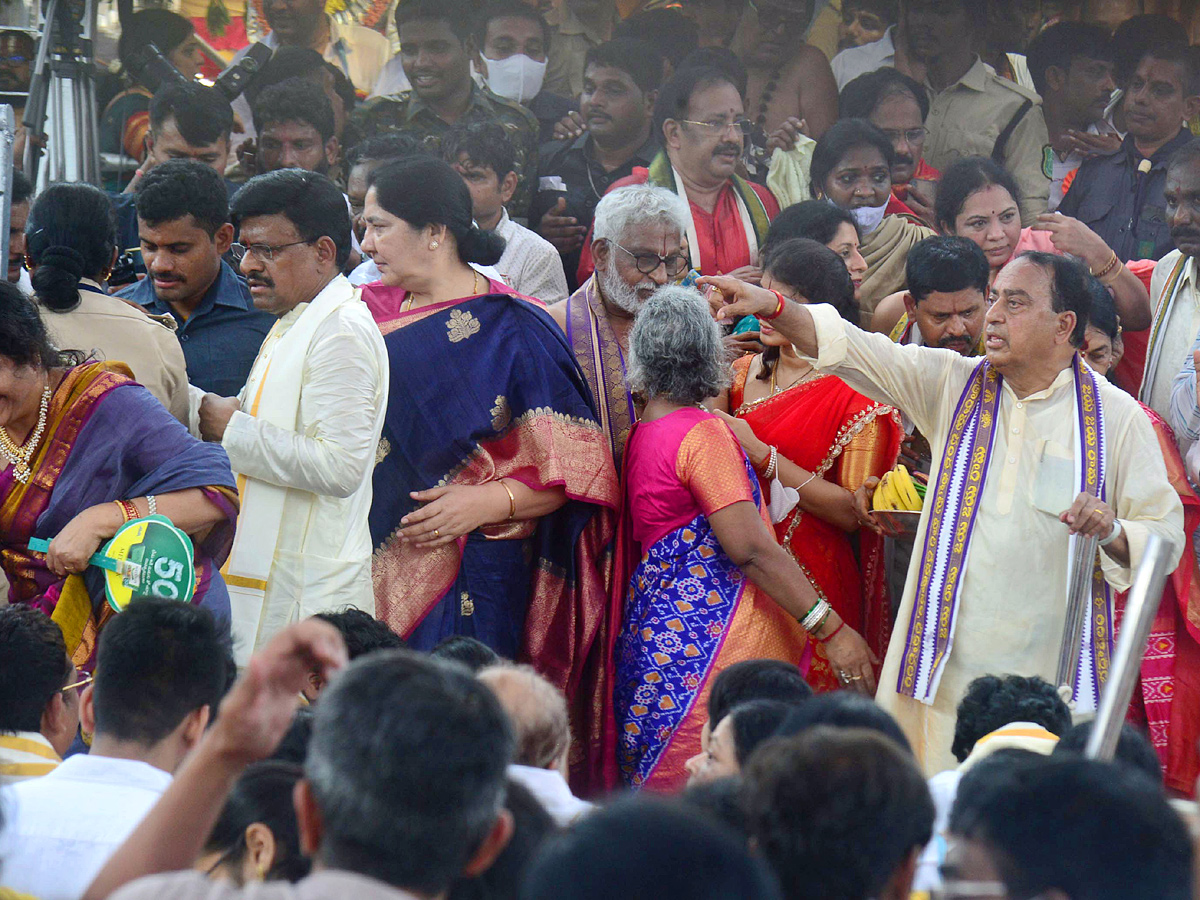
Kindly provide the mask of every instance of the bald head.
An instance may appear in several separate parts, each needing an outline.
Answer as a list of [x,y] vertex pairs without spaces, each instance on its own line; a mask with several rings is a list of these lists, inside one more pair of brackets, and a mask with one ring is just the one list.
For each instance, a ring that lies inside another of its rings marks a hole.
[[493,691],[512,723],[517,739],[516,764],[539,768],[558,768],[562,762],[570,743],[570,734],[566,701],[560,691],[528,665],[506,665],[484,668],[476,676]]

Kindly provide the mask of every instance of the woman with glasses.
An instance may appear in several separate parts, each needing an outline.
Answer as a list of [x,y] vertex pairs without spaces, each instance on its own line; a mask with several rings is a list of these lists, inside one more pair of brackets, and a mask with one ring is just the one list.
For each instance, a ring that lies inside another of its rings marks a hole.
[[[766,352],[736,360],[725,408],[732,416],[722,414],[760,476],[762,491],[769,496],[790,488],[788,509],[774,508],[775,535],[790,557],[799,564],[820,596],[827,600],[851,630],[866,637],[858,652],[881,657],[886,650],[890,622],[880,538],[861,530],[853,509],[853,492],[870,476],[880,477],[894,465],[903,433],[898,411],[858,394],[837,377],[820,373],[797,355],[791,344],[763,321],[759,335]],[[858,311],[847,270],[835,253],[815,241],[797,237],[769,247],[764,262],[763,286],[799,302],[821,301],[834,305],[846,320],[857,325]],[[835,690],[846,685],[822,644],[810,642],[803,657],[807,681],[817,691]]]
[[[503,240],[473,224],[470,193],[459,175],[443,160],[415,156],[386,165],[371,173],[365,202],[363,247],[380,269],[383,286],[367,285],[363,294],[379,321],[391,363],[390,394],[374,483],[370,525],[376,551],[373,568],[377,614],[414,648],[428,650],[453,633],[478,638],[506,658],[528,658],[584,708],[600,688],[582,668],[607,614],[606,586],[599,558],[611,537],[618,490],[608,439],[598,423],[587,386],[563,335],[543,307],[482,276],[470,263],[494,264],[502,251]],[[588,764],[599,763],[600,723],[575,721]]]
[[115,213],[107,194],[90,185],[61,183],[50,186],[35,199],[26,224],[27,245],[26,266],[30,273],[35,299],[53,344],[58,348],[77,350],[127,364],[134,377],[182,423],[188,422],[188,384],[185,359],[172,327],[105,291],[104,284],[117,257]]
[[[0,564],[9,583],[9,602],[38,608],[58,621],[76,665],[85,666],[93,656],[100,628],[115,613],[106,601],[101,570],[89,565],[89,557],[127,521],[158,512],[191,536],[195,548],[196,590],[193,601],[229,622],[229,597],[218,569],[229,550],[238,509],[238,495],[225,451],[218,445],[198,442],[140,385],[134,382],[123,362],[86,362],[81,353],[56,350],[34,305],[9,283],[0,284],[0,491]],[[50,539],[48,554],[28,549],[30,538]]]

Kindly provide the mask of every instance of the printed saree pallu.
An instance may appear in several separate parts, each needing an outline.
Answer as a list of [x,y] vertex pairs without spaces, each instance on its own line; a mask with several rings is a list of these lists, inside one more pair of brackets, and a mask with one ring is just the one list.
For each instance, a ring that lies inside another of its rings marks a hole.
[[9,601],[32,605],[51,615],[64,631],[67,647],[77,665],[86,666],[92,661],[100,626],[113,614],[105,599],[101,573],[96,568],[63,579],[48,570],[45,555],[27,550],[30,537],[53,539],[80,511],[113,500],[199,488],[227,517],[200,537],[194,536],[197,585],[193,603],[210,608],[228,622],[228,595],[217,571],[231,544],[238,508],[236,488],[225,452],[219,445],[197,441],[145,389],[132,381],[130,371],[121,363],[87,363],[68,370],[52,396],[45,435],[31,463],[32,476],[26,485],[13,479],[11,465],[0,476],[0,560],[10,585]]
[[[611,745],[611,711],[592,679],[602,678],[606,660],[596,648],[608,641],[607,563],[619,490],[606,435],[601,430],[583,377],[560,330],[543,310],[514,296],[494,294],[425,307],[382,323],[391,369],[390,396],[376,470],[370,524],[376,550],[373,571],[377,615],[418,649],[428,649],[452,633],[474,636],[506,657],[527,659],[564,691],[572,705],[577,742],[573,761],[577,784],[598,790],[604,788],[602,771],[615,771],[610,750],[607,763],[600,760],[605,742]],[[503,478],[514,479],[535,490],[564,487],[567,505],[541,519],[488,526],[450,545],[425,550],[399,540],[400,519],[419,506],[409,493],[447,485],[479,485]]]

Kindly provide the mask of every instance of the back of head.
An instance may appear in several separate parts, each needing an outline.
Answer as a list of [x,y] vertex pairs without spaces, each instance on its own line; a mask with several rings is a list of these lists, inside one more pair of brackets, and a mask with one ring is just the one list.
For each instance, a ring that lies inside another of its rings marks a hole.
[[491,689],[509,717],[516,739],[515,763],[536,768],[550,768],[562,759],[570,743],[570,729],[566,700],[560,691],[530,665],[510,665],[491,667],[480,671],[477,677]]
[[748,838],[746,815],[742,799],[742,776],[736,775],[689,785],[679,797],[681,803],[704,814],[712,821],[730,830],[740,836]]
[[986,255],[976,243],[964,237],[938,235],[926,239],[913,246],[906,260],[906,280],[909,293],[918,304],[933,293],[954,293],[973,288],[986,298],[990,280],[990,268]]
[[895,156],[894,146],[884,133],[865,119],[842,119],[835,123],[821,138],[814,149],[810,169],[811,189],[814,196],[824,196],[827,177],[851,149],[864,146],[875,148],[889,167],[893,164]]
[[372,136],[353,146],[346,154],[347,166],[351,168],[361,163],[372,162],[388,162],[419,154],[427,154],[428,150],[420,139],[409,133],[396,131]]
[[1016,722],[1028,722],[1040,725],[1055,735],[1062,736],[1071,726],[1070,710],[1052,685],[1039,677],[1009,675],[1001,677],[989,675],[974,679],[968,686],[958,706],[955,730],[951,751],[959,762],[966,759],[979,739],[1001,727]]
[[681,235],[685,233],[690,220],[687,204],[673,192],[661,187],[644,184],[626,186],[607,192],[598,203],[595,209],[593,223],[593,241],[604,239],[622,244],[628,228],[649,224],[658,224],[666,226]]
[[508,174],[516,171],[516,150],[504,126],[494,120],[470,123],[460,122],[450,129],[442,139],[441,148],[444,161],[452,165],[460,163],[460,157],[465,155],[467,163],[473,168],[490,168],[498,180],[503,181]]
[[168,84],[159,89],[151,101],[149,111],[151,131],[158,134],[166,121],[173,120],[182,138],[192,147],[205,147],[224,139],[229,139],[233,124],[233,111],[229,102],[217,89],[198,84],[192,85]]
[[1065,73],[1069,70],[1073,59],[1080,57],[1089,59],[1111,61],[1113,57],[1112,39],[1105,29],[1096,25],[1078,22],[1059,22],[1047,28],[1035,37],[1028,47],[1026,55],[1030,73],[1037,93],[1044,95],[1048,87],[1047,72],[1050,67],[1060,67]]
[[136,600],[106,625],[99,642],[94,687],[95,734],[151,747],[172,733],[188,714],[207,706],[213,716],[227,684],[228,655],[226,645],[209,611],[177,601]]
[[[1161,785],[1163,781],[1163,768],[1157,752],[1147,736],[1132,723],[1126,722],[1122,724],[1113,760],[1116,764],[1126,766],[1141,773],[1154,783]],[[1094,726],[1094,720],[1072,726],[1065,730],[1054,750],[1053,755],[1083,757]]]
[[[592,66],[615,68],[626,73],[643,93],[649,93],[660,89],[663,73],[662,56],[658,47],[647,40],[628,35],[596,45],[588,49],[585,62],[585,71]],[[635,17],[622,22],[622,28]]]
[[339,270],[345,266],[351,251],[351,221],[345,198],[339,188],[327,177],[319,173],[295,169],[283,169],[257,176],[247,181],[234,197],[231,204],[231,218],[236,228],[249,219],[263,216],[282,215],[290,221],[303,240],[314,241],[321,237],[329,237],[337,247],[336,264]]
[[692,405],[717,395],[728,383],[729,379],[720,329],[709,312],[705,300],[695,289],[676,285],[668,285],[657,289],[641,308],[631,332],[627,377],[631,389],[642,392],[650,399],[660,397],[674,403]]
[[0,733],[41,731],[43,712],[50,701],[63,687],[72,671],[61,629],[51,618],[40,611],[26,606],[9,606],[0,610],[0,682]]
[[774,245],[795,238],[809,238],[827,246],[832,241],[843,224],[851,225],[857,235],[859,230],[856,220],[849,212],[823,200],[808,200],[786,207],[772,222],[763,246],[763,254],[767,253]]
[[859,324],[859,307],[854,297],[854,285],[845,264],[837,254],[822,243],[806,238],[795,238],[786,241],[774,243],[763,256],[762,267],[774,282],[781,282],[811,303],[827,303],[833,305],[845,320],[856,326]]
[[939,182],[935,202],[935,216],[938,228],[944,233],[953,233],[955,222],[969,196],[992,185],[998,185],[1008,191],[1014,203],[1019,203],[1021,198],[1014,178],[1008,171],[989,158],[975,156],[960,158],[945,169]]
[[623,800],[588,815],[566,833],[548,842],[531,867],[521,891],[521,900],[607,900],[619,893],[623,900],[773,900],[781,895],[767,868],[749,854],[744,841],[680,804],[642,797]]
[[1141,59],[1150,50],[1188,43],[1186,33],[1177,21],[1165,15],[1146,14],[1131,17],[1123,22],[1114,32],[1111,43],[1114,62],[1114,75],[1118,87],[1126,87],[1136,71]]
[[645,49],[645,65],[650,66],[657,62],[659,69],[659,78],[653,82],[653,87],[647,88],[638,83],[644,91],[656,89],[662,78],[662,61],[664,54],[676,70],[686,57],[697,49],[699,41],[698,27],[678,9],[662,8],[638,13],[621,21],[613,32],[614,41],[635,41]]
[[253,110],[254,127],[260,135],[272,125],[293,122],[310,125],[315,129],[324,143],[335,135],[335,121],[333,107],[323,89],[312,81],[302,78],[294,77],[262,90],[258,97]]
[[274,854],[270,867],[260,871],[261,881],[282,880],[295,882],[309,874],[310,862],[301,852],[298,827],[293,800],[293,789],[304,774],[299,765],[269,760],[252,764],[238,778],[204,844],[202,854],[219,854],[229,871],[239,872],[247,851],[246,830],[255,823],[265,824],[274,838]]
[[138,218],[153,227],[191,216],[197,226],[214,235],[219,228],[229,221],[228,199],[224,181],[212,167],[193,160],[178,159],[156,166],[143,176],[136,189],[136,202]]
[[14,168],[12,171],[12,205],[15,206],[29,202],[32,198],[35,192],[34,186],[31,180],[24,172],[19,169]]
[[394,19],[398,34],[406,23],[417,21],[434,21],[446,23],[454,35],[464,44],[471,38],[476,19],[475,8],[466,0],[407,0],[396,4]]
[[775,700],[797,706],[812,697],[813,693],[797,666],[781,660],[769,659],[753,659],[732,664],[718,673],[711,686],[707,703],[709,723],[714,728],[735,706],[755,700]]
[[308,747],[312,733],[314,710],[313,706],[302,706],[296,710],[291,723],[280,742],[271,756],[272,760],[303,766],[307,758]]
[[909,741],[894,718],[871,700],[858,694],[847,691],[838,691],[819,695],[792,711],[776,733],[782,737],[790,737],[819,726],[828,726],[871,730],[891,740],[906,753],[912,753]]
[[878,896],[905,864],[930,840],[935,812],[925,780],[912,758],[888,739],[865,729],[818,728],[792,739],[773,739],[760,747],[743,772],[749,829],[756,846],[774,868],[789,900],[862,900]]
[[923,120],[928,117],[929,109],[928,95],[924,88],[915,80],[891,67],[883,67],[856,77],[842,88],[839,98],[839,117],[843,119],[859,119],[868,120],[882,101],[894,96],[910,96],[919,106]]
[[447,660],[462,665],[472,672],[477,672],[489,666],[496,665],[504,661],[497,653],[485,644],[475,638],[465,635],[451,635],[439,642],[430,652],[431,657]]
[[504,806],[512,814],[514,827],[512,837],[491,866],[478,877],[458,881],[452,888],[446,900],[501,900],[505,898],[516,898],[527,871],[541,847],[557,830],[554,820],[531,791],[522,784],[510,779],[507,784]]
[[405,645],[403,640],[388,625],[362,610],[348,606],[338,611],[318,613],[315,617],[333,625],[340,633],[346,646],[349,660],[353,660],[372,651],[383,649],[402,649]]
[[370,654],[355,661],[331,683],[318,706],[305,772],[321,815],[323,833],[317,859],[326,867],[361,873],[414,893],[434,895],[443,892],[457,876],[495,824],[504,797],[506,768],[513,756],[513,735],[504,712],[490,691],[460,667],[401,649]]
[[36,267],[31,276],[35,295],[42,305],[56,312],[67,312],[78,304],[78,285],[81,278],[98,279],[112,263],[116,242],[116,220],[112,202],[103,191],[87,183],[60,183],[52,185],[42,192],[33,203],[26,226],[28,255]]
[[150,8],[134,13],[123,21],[117,48],[117,56],[127,67],[130,56],[152,42],[165,58],[194,34],[194,26],[190,20],[179,14],[163,8]]
[[734,707],[728,715],[732,728],[736,758],[739,766],[745,766],[755,749],[766,740],[774,736],[794,707],[792,704],[776,700],[752,700]]
[[[682,121],[688,118],[687,112],[692,96],[699,91],[718,85],[731,85],[738,89],[736,77],[723,69],[712,66],[691,66],[686,60],[682,68],[667,82],[661,88],[654,108],[653,133],[661,143],[663,135],[663,125],[668,120]],[[740,88],[738,93],[745,93]]]
[[442,160],[429,156],[414,156],[386,164],[373,172],[368,181],[370,189],[374,190],[377,202],[386,212],[403,220],[416,230],[431,225],[443,225],[455,240],[459,257],[463,262],[493,265],[499,261],[504,249],[504,240],[494,233],[482,230],[474,223],[469,190],[457,172]]
[[1071,900],[1125,900],[1132,897],[1181,900],[1191,897],[1192,846],[1186,826],[1169,805],[1161,790],[1142,776],[1115,764],[1081,759],[1053,758],[1024,766],[997,783],[975,791],[968,806],[952,815],[951,830],[959,837],[976,843],[987,853],[1005,885],[1009,897],[1030,897],[1055,890]]

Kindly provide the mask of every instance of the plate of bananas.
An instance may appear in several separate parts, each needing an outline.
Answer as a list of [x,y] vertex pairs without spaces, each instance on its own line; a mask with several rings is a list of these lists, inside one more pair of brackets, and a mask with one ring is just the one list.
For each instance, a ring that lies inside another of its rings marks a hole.
[[893,470],[884,474],[872,497],[872,515],[876,517],[888,532],[894,535],[915,534],[926,491],[926,477],[919,472],[914,478],[903,464],[898,464]]

